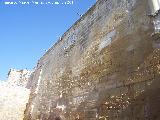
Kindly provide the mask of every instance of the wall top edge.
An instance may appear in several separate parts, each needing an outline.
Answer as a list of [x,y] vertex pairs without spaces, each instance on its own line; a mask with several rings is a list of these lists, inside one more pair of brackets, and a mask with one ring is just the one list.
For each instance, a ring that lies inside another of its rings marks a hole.
[[61,42],[68,32],[73,28],[79,23],[89,14],[91,13],[89,12],[93,12],[92,11],[100,1],[103,1],[101,0],[97,0],[95,4],[91,5],[93,6],[88,9],[90,10],[86,10],[88,11],[82,15],[73,25],[70,26],[72,27],[68,27],[70,28],[65,31],[67,32],[63,32],[65,33],[59,38],[61,39],[58,39],[52,47],[48,49],[48,50],[39,60],[40,62],[41,58],[42,60],[44,56],[45,57],[57,44]]

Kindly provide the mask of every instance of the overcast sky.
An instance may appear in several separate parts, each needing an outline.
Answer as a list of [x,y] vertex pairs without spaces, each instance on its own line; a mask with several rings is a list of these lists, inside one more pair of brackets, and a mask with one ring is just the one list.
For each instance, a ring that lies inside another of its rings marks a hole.
[[[22,4],[22,1],[14,0],[15,4],[16,5],[12,5],[12,0],[0,0],[0,80],[6,80],[7,74],[10,68],[21,69],[32,69],[36,64],[39,58],[44,54],[47,49],[51,47],[66,30],[76,21],[81,17],[77,14],[82,14],[86,12],[88,8],[92,6],[97,0],[74,0],[70,0],[70,4],[65,4],[66,0],[49,0],[51,1],[44,0],[41,2],[45,1],[45,4],[39,4],[35,4],[36,0],[32,2],[28,4]],[[60,4],[55,4],[56,1]],[[9,4],[6,2],[10,2]]]

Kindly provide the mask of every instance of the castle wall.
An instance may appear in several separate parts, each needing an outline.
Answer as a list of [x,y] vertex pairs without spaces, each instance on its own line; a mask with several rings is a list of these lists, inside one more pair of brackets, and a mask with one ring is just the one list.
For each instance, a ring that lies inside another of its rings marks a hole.
[[8,80],[6,81],[0,81],[0,120],[23,120],[24,116],[24,112],[26,107],[26,103],[28,102],[30,93],[30,90],[26,88],[27,83],[32,72],[33,71],[25,70],[26,69],[22,70],[10,69],[9,73],[8,74]]
[[149,8],[147,0],[98,0],[96,4],[73,25],[58,41],[55,45],[49,49],[46,53],[38,62],[37,67],[32,76],[28,86],[31,88],[31,92],[29,102],[26,109],[24,120],[34,120],[38,119],[43,120],[55,120],[59,117],[63,120],[153,120],[160,119],[159,110],[160,95],[158,92],[160,88],[159,86],[160,72],[160,48],[159,35],[155,34],[154,17],[148,15],[148,10]]

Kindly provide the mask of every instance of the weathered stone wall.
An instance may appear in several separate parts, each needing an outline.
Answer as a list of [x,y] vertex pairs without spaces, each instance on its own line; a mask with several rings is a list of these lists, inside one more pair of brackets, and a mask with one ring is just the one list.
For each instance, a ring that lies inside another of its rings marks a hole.
[[22,70],[10,69],[9,73],[8,74],[8,80],[6,81],[0,81],[0,120],[23,120],[24,116],[24,111],[26,108],[26,104],[28,101],[30,93],[30,90],[26,88],[27,82],[32,72],[33,71],[25,70],[26,69]]
[[15,86],[15,85],[18,86],[27,87],[28,82],[33,71],[25,69],[18,70],[16,69],[10,69],[8,73],[8,81],[7,79],[8,84]]
[[34,120],[38,119],[43,120],[58,120],[58,117],[64,120],[156,120],[160,119],[159,111],[160,113],[160,95],[158,92],[160,89],[159,85],[160,73],[160,48],[159,35],[154,32],[153,16],[148,16],[148,4],[147,0],[98,0],[96,4],[73,25],[47,53],[40,59],[28,85],[31,89],[30,99],[25,112],[25,120]]

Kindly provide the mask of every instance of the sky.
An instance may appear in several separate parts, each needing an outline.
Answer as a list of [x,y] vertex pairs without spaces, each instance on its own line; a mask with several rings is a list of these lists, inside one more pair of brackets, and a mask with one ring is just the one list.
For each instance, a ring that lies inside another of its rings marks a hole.
[[[0,80],[7,80],[7,74],[10,68],[19,69],[26,69],[30,70],[34,68],[37,62],[42,56],[45,52],[47,50],[57,41],[59,37],[63,35],[63,33],[73,25],[80,17],[78,14],[84,14],[97,0],[71,0],[67,2],[69,0],[41,0],[42,3],[38,0],[33,1],[28,4],[22,4],[22,1],[16,0],[12,1],[12,0],[0,0]],[[23,0],[23,2],[29,2],[24,0]],[[40,3],[38,4],[36,4],[37,1]],[[10,2],[14,2],[14,6],[12,3]],[[65,4],[65,2],[68,3],[69,4]],[[9,5],[7,2],[9,1]]]

